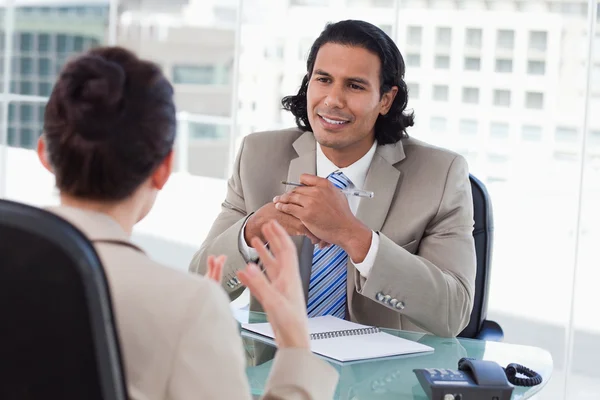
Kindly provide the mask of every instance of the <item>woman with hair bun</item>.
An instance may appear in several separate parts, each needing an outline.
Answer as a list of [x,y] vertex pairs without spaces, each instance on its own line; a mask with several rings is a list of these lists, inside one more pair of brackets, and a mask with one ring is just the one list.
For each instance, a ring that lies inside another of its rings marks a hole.
[[[225,260],[223,256],[208,258],[207,276],[194,276],[165,267],[153,261],[138,247],[129,240],[133,226],[151,210],[157,194],[165,185],[172,170],[176,123],[173,89],[156,64],[140,59],[128,50],[116,47],[105,47],[92,50],[69,62],[61,72],[46,107],[43,134],[38,143],[38,154],[43,165],[55,175],[61,205],[48,209],[69,221],[87,235],[99,254],[108,277],[131,399],[250,399],[250,393],[245,371],[245,359],[237,326],[230,312],[228,298],[219,284]],[[274,221],[265,225],[262,234],[270,243],[270,254],[258,238],[254,239],[255,246],[260,248],[268,278],[252,263],[238,273],[238,277],[262,303],[276,334],[278,350],[266,388],[265,398],[317,399],[333,397],[338,375],[333,368],[310,352],[304,295],[300,280],[295,247],[283,229]]]

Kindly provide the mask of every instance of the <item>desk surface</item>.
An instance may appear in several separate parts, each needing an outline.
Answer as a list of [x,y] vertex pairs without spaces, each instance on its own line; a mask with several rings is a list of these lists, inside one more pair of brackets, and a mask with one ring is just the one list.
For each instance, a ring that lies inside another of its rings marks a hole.
[[[524,365],[540,373],[543,378],[543,384],[531,388],[515,387],[512,399],[526,399],[540,391],[550,378],[553,368],[553,362],[550,353],[540,348],[496,342],[490,342],[468,339],[441,338],[436,336],[411,332],[385,329],[390,334],[425,344],[436,349],[433,353],[406,356],[354,363],[341,364],[330,362],[340,376],[334,399],[354,400],[363,399],[412,399],[427,400],[426,395],[413,372],[415,368],[444,368],[457,369],[458,360],[463,357],[497,361],[503,367],[512,362]],[[272,359],[276,351],[274,347],[263,342],[243,336],[248,365],[247,372],[253,396],[261,395],[272,364]],[[236,319],[240,322],[266,322],[265,314],[245,311],[235,311]]]

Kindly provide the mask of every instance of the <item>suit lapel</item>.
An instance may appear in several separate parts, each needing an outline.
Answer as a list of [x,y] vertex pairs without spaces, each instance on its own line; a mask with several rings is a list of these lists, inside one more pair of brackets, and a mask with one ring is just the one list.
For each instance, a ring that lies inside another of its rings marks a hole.
[[[291,160],[288,171],[287,181],[291,182],[299,182],[300,176],[305,173],[309,174],[316,175],[316,142],[311,132],[305,132],[292,144],[299,157]],[[292,239],[297,248],[299,256],[299,267],[305,295],[306,302],[308,298],[308,290],[312,265],[313,246],[309,239],[303,236],[294,236]],[[292,190],[292,186],[287,189]]]
[[356,216],[361,221],[374,231],[379,231],[383,225],[396,191],[397,187],[400,183],[401,172],[394,165],[405,158],[402,142],[395,143],[378,147],[372,161],[366,177],[364,189],[374,192],[374,197],[370,199],[365,198],[360,201]]

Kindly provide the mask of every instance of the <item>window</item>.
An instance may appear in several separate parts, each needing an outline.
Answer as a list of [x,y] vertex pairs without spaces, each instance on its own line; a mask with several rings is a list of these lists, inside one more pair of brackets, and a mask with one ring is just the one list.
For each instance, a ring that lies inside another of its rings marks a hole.
[[462,99],[463,103],[472,104],[478,104],[479,102],[479,90],[478,88],[474,88],[464,87],[462,93]]
[[451,38],[452,32],[451,28],[447,27],[440,27],[436,28],[436,45],[440,47],[450,47],[451,45]]
[[60,52],[68,52],[70,51],[69,46],[69,41],[67,36],[63,34],[59,34],[56,38],[57,42],[57,51]]
[[20,35],[19,33],[20,50],[24,52],[30,51],[33,50],[33,35],[30,33],[21,33]]
[[445,132],[447,129],[447,119],[443,117],[431,117],[430,122],[430,130],[433,132]]
[[507,139],[509,136],[509,125],[508,123],[500,122],[492,122],[490,126],[490,135],[492,138],[499,139]]
[[176,84],[200,84],[207,85],[216,83],[215,67],[211,65],[206,65],[202,66],[174,66],[173,71],[173,82]]
[[481,62],[480,58],[476,57],[466,57],[465,60],[464,69],[466,70],[479,71],[481,67]]
[[52,84],[51,84],[47,82],[40,82],[38,85],[38,95],[43,96],[48,96],[51,94]]
[[526,99],[525,104],[526,108],[533,109],[543,109],[544,97],[543,93],[535,92],[527,92],[526,95]]
[[542,137],[542,129],[540,126],[528,125],[523,125],[522,128],[521,135],[523,140],[526,141],[541,141]]
[[420,95],[420,89],[419,84],[415,83],[409,83],[407,84],[408,88],[408,97],[411,98],[415,99],[419,99]]
[[51,60],[48,58],[40,58],[38,61],[38,75],[43,76],[50,76],[52,68],[51,67]]
[[27,149],[33,149],[34,147],[35,142],[34,133],[32,129],[26,128],[22,128],[20,134],[21,138],[20,142],[20,146]]
[[228,137],[229,127],[220,125],[198,123],[190,122],[189,125],[190,138],[197,139],[224,139]]
[[50,50],[50,36],[47,34],[40,34],[38,37],[38,51],[42,52],[46,52]]
[[21,75],[25,76],[29,76],[33,74],[33,59],[30,57],[22,57],[20,61],[21,63],[21,67],[20,71]]
[[433,92],[432,96],[435,101],[448,101],[449,95],[449,87],[446,85],[434,85],[433,88]]
[[465,37],[466,46],[472,48],[476,48],[478,49],[482,47],[482,30],[478,28],[467,28],[466,33],[466,39]]
[[491,164],[505,164],[509,161],[509,157],[503,154],[491,153],[490,152],[487,156],[488,162]]
[[508,107],[510,106],[511,100],[511,92],[508,90],[502,90],[496,89],[498,90],[494,90],[494,94],[493,103],[495,106]]
[[514,31],[512,30],[498,30],[497,33],[497,42],[496,44],[497,48],[502,49],[513,49],[514,47]]
[[84,38],[81,36],[75,36],[73,42],[73,48],[75,52],[82,52],[84,49]]
[[589,143],[593,146],[600,146],[600,131],[591,131],[589,135]]
[[557,142],[566,143],[576,143],[578,138],[578,129],[571,127],[565,127],[557,126],[555,134],[555,138]]
[[20,117],[21,123],[25,124],[33,121],[33,105],[31,104],[21,104],[20,107]]
[[544,75],[545,73],[545,62],[541,61],[528,61],[527,73],[531,75]]
[[450,65],[450,56],[436,55],[434,61],[434,65],[436,69],[449,69]]
[[407,29],[407,44],[416,46],[420,46],[422,43],[422,28],[420,27],[412,26],[408,26]]
[[547,32],[543,31],[531,31],[529,35],[529,48],[535,50],[545,51],[547,47]]
[[459,132],[463,135],[472,136],[476,136],[477,134],[478,127],[478,123],[476,120],[468,119],[461,119],[459,122]]
[[512,71],[512,60],[510,59],[496,59],[495,71],[501,73],[511,73]]
[[406,57],[406,62],[407,66],[416,67],[420,67],[421,59],[420,54],[413,53],[409,53]]
[[21,81],[19,86],[20,88],[19,94],[33,94],[33,90],[32,83],[29,81]]
[[390,36],[391,38],[393,29],[392,25],[388,24],[382,24],[377,26],[383,31],[389,36]]

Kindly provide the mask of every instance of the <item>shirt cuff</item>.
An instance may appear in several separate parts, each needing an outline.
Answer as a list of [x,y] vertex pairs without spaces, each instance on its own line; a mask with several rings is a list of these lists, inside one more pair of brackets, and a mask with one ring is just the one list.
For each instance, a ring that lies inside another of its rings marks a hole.
[[256,261],[259,257],[257,251],[246,243],[245,236],[245,228],[248,221],[247,219],[240,231],[239,240],[238,238],[239,244],[239,248],[242,255],[247,262],[252,261]]
[[378,234],[374,231],[372,231],[372,236],[371,245],[367,254],[364,260],[360,263],[356,263],[351,260],[351,261],[354,266],[364,278],[367,278],[370,271],[373,267],[378,250],[379,244],[380,239]]

